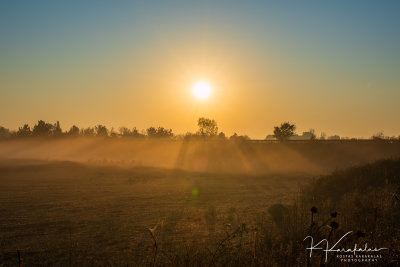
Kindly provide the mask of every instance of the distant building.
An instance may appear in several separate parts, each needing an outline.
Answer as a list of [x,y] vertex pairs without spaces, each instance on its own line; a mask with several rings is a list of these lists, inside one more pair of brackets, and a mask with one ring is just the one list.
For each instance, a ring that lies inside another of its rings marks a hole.
[[266,140],[277,140],[277,138],[273,135],[267,135]]
[[302,135],[298,135],[296,134],[290,137],[289,140],[312,140],[315,135],[311,132],[303,132]]
[[[300,135],[296,134],[290,137],[289,136],[289,140],[312,140],[315,135],[311,132],[303,132],[302,135]],[[278,139],[273,135],[267,135],[266,140],[271,140],[269,141],[276,140]]]
[[341,139],[340,136],[336,135],[334,135],[327,138],[329,140],[340,140]]

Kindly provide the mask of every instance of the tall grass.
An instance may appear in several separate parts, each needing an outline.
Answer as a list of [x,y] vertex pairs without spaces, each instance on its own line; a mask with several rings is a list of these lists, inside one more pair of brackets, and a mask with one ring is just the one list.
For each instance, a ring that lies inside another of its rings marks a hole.
[[305,248],[311,244],[305,237],[311,235],[317,240],[326,239],[333,242],[348,232],[353,231],[340,245],[351,247],[356,243],[362,244],[367,243],[369,247],[384,247],[390,249],[383,253],[383,257],[379,262],[379,266],[399,264],[400,246],[400,180],[400,159],[388,159],[335,172],[329,175],[319,177],[302,191],[297,197],[295,202],[291,205],[276,204],[266,208],[267,213],[262,213],[256,221],[251,225],[240,224],[240,219],[230,222],[224,232],[215,234],[207,244],[194,245],[187,247],[178,247],[174,249],[173,255],[160,255],[159,264],[173,266],[347,266],[335,259],[336,254],[332,255],[326,261],[324,253],[313,252],[313,257],[309,258],[309,253]]

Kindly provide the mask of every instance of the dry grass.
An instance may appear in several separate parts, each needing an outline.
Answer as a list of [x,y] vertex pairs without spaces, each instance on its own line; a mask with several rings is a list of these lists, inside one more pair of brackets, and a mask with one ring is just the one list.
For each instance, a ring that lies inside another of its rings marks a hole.
[[[318,238],[336,238],[348,230],[361,231],[367,244],[391,248],[382,264],[398,264],[400,232],[398,225],[400,218],[399,208],[400,160],[387,160],[335,172],[312,180],[319,169],[323,174],[332,169],[353,164],[349,161],[362,163],[369,162],[377,157],[396,154],[398,144],[372,142],[364,146],[357,143],[336,144],[310,143],[289,144],[219,143],[198,143],[189,144],[169,143],[149,150],[147,141],[139,145],[144,151],[143,159],[154,167],[144,167],[139,164],[120,164],[115,153],[120,150],[122,154],[135,155],[134,149],[115,140],[91,152],[82,152],[81,163],[64,161],[65,154],[73,157],[86,146],[69,147],[64,143],[45,143],[43,153],[62,160],[14,160],[10,157],[35,154],[40,147],[32,142],[25,152],[7,143],[1,155],[0,172],[0,264],[11,266],[18,264],[18,250],[25,266],[252,266],[307,266],[304,237],[311,232]],[[88,155],[93,152],[98,158],[113,150],[109,159],[87,163]],[[174,155],[174,160],[151,156],[161,150],[163,156]],[[339,224],[337,230],[327,227],[333,220]],[[309,264],[320,265],[320,257],[314,257]],[[64,154],[51,151],[61,145]],[[166,162],[172,162],[170,168],[158,168]],[[318,212],[310,213],[311,206],[318,207]],[[98,147],[96,140],[90,147]],[[339,212],[334,218],[332,212]]]
[[151,263],[152,259],[153,242],[146,228],[163,222],[163,226],[157,229],[159,254],[157,259],[173,261],[166,256],[183,249],[206,244],[212,251],[214,242],[239,225],[252,223],[259,213],[266,210],[268,206],[276,202],[288,203],[300,185],[310,180],[302,175],[245,176],[197,173],[149,168],[92,167],[68,162],[7,161],[0,168],[1,183],[0,188],[1,261],[6,264],[14,264],[17,259],[17,250],[21,251],[22,257],[27,267],[36,263],[48,265],[58,263],[62,265],[95,265],[111,262],[116,265]]

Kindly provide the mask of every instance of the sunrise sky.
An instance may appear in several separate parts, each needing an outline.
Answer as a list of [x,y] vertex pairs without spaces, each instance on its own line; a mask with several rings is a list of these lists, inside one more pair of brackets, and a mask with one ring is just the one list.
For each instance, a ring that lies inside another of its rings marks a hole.
[[[322,131],[329,135],[337,134],[352,137],[369,137],[382,129],[386,135],[400,135],[400,1],[197,1],[6,1],[0,1],[0,125],[13,129],[26,123],[33,125],[39,119],[51,122],[59,121],[65,130],[73,124],[84,127],[101,123],[111,127],[127,126],[142,129],[152,126],[171,127],[176,134],[195,130],[197,117],[204,116],[213,118],[218,122],[220,130],[230,136],[234,131],[255,138],[263,138],[272,132],[274,126],[284,121],[296,122],[299,133],[313,127],[318,135]],[[192,92],[192,87],[198,81],[205,81],[211,86],[211,94],[205,99],[197,99]]]

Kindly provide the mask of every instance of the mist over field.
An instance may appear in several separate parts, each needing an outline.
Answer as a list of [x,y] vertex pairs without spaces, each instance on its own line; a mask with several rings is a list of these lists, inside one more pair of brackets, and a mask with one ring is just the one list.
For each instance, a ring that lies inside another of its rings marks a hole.
[[[291,266],[300,263],[307,265],[304,239],[308,230],[310,206],[318,206],[320,215],[315,218],[315,226],[332,212],[339,212],[340,216],[330,218],[344,227],[335,236],[348,228],[379,233],[376,228],[367,229],[369,222],[354,216],[352,212],[369,214],[370,207],[381,212],[382,219],[374,222],[385,231],[393,221],[390,216],[397,216],[389,196],[399,194],[398,187],[400,176],[398,160],[373,164],[378,159],[399,157],[400,142],[384,140],[275,142],[241,140],[237,141],[216,139],[178,140],[151,138],[142,139],[90,138],[65,138],[20,138],[0,141],[0,224],[2,228],[0,236],[1,263],[8,267],[21,259],[26,265],[93,266],[101,265],[120,266],[166,265],[171,266],[217,266],[232,265]],[[399,246],[389,240],[397,236],[397,226],[391,226],[392,231],[383,244],[396,251]],[[356,201],[365,201],[363,196],[369,196],[370,204],[347,204]],[[322,224],[314,234],[323,237],[325,229]],[[361,200],[347,200],[343,204],[343,195]],[[384,262],[394,259],[390,251]],[[319,262],[318,257],[312,259],[311,263]],[[378,240],[367,239],[372,244]]]
[[145,1],[70,0],[66,1],[36,0],[0,1],[0,267],[60,266],[75,267],[223,267],[323,267],[400,266],[400,0],[274,1],[185,1],[179,0]]
[[[170,128],[150,127],[143,131],[121,127],[118,133],[102,125],[80,129],[76,125],[64,132],[59,122],[51,123],[40,120],[31,128],[26,124],[14,131],[0,126],[0,225],[3,230],[0,234],[0,263],[7,266],[15,264],[61,266],[246,266],[314,266],[324,261],[322,253],[307,254],[314,241],[303,242],[308,238],[319,238],[328,242],[347,234],[346,242],[364,241],[371,245],[382,246],[386,252],[370,260],[384,264],[396,262],[399,250],[397,221],[400,217],[397,206],[400,198],[400,140],[395,137],[387,137],[381,131],[369,139],[341,139],[336,136],[326,139],[324,135],[317,139],[314,129],[296,135],[296,125],[289,122],[273,127],[274,136],[268,135],[265,140],[252,140],[248,136],[234,134],[228,138],[219,129],[216,120],[202,117],[198,119],[198,131],[176,136]],[[325,259],[325,263],[333,266],[347,263],[341,254],[336,253]]]
[[365,140],[322,141],[308,142],[278,142],[213,140],[173,140],[160,138],[144,139],[131,138],[115,139],[97,137],[99,138],[28,138],[0,141],[0,159],[27,159],[51,161],[71,161],[90,165],[132,167],[149,167],[184,170],[198,172],[245,174],[292,173],[296,172],[315,175],[329,172],[358,164],[367,163],[378,159],[398,156],[400,149],[399,141]]

